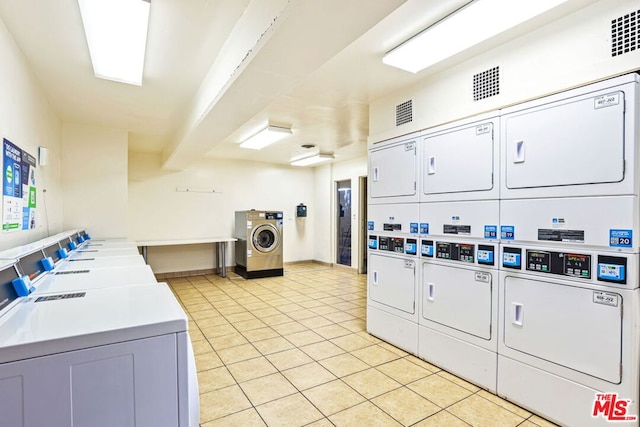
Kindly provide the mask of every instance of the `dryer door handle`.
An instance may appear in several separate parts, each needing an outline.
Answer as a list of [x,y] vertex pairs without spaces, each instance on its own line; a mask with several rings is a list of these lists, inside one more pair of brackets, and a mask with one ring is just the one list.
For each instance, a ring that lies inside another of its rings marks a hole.
[[513,317],[512,324],[518,326],[523,326],[523,308],[524,310],[523,304],[513,302],[512,305],[512,313]]
[[372,280],[373,285],[378,285],[378,273],[377,271],[373,271]]
[[431,283],[427,283],[427,300],[430,301],[434,301],[434,296],[435,284]]

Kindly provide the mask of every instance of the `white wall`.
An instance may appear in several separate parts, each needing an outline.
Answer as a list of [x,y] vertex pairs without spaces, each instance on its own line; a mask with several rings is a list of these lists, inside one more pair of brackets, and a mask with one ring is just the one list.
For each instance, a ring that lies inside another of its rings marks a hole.
[[[611,58],[611,20],[639,9],[637,0],[602,0],[584,9],[460,64],[425,79],[418,84],[376,100],[370,105],[370,142],[377,141],[431,127],[443,123],[505,106],[607,77],[640,69],[640,50]],[[473,75],[495,67],[500,66],[500,94],[480,101],[473,101]],[[395,127],[395,105],[412,98],[414,109],[412,123]]]
[[0,137],[8,139],[37,158],[39,145],[49,148],[49,165],[36,167],[36,183],[37,187],[36,202],[36,230],[1,233],[0,238],[0,249],[5,249],[31,242],[55,233],[62,231],[62,189],[60,179],[61,126],[59,121],[49,104],[39,84],[32,74],[22,54],[15,44],[3,23],[0,20],[0,91],[2,98],[0,105]]
[[64,189],[64,229],[85,228],[95,237],[108,238],[118,238],[125,237],[127,232],[127,165],[128,133],[123,130],[78,124],[64,123],[62,134],[63,142],[62,171],[63,169],[62,182]]
[[362,220],[358,202],[360,196],[359,185],[359,176],[367,176],[367,160],[366,157],[336,163],[315,168],[315,195],[316,203],[319,207],[317,221],[315,225],[314,254],[314,260],[330,263],[336,263],[337,228],[336,191],[336,181],[351,180],[352,213],[351,228],[352,268],[357,269],[360,255],[359,250],[360,229],[359,225]]
[[[130,153],[129,165],[128,238],[136,240],[178,239],[222,236],[231,237],[234,233],[235,211],[250,209],[284,211],[284,262],[314,259],[313,240],[315,215],[314,178],[312,169],[242,161],[204,159],[180,172],[170,172],[160,169],[161,155]],[[213,251],[210,245],[197,245],[192,247],[184,246],[177,248],[149,248],[149,261],[155,273],[208,269],[213,267]],[[308,205],[308,218],[295,218],[296,207],[300,202]],[[227,265],[233,265],[234,259],[232,250],[227,259]],[[177,188],[190,188],[189,192],[176,191]]]

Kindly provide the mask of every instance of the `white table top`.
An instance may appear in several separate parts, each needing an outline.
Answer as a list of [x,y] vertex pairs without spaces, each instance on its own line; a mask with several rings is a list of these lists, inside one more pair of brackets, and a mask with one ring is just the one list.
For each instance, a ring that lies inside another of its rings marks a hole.
[[228,237],[209,237],[205,238],[183,239],[174,239],[152,240],[139,240],[135,242],[139,246],[157,246],[178,245],[201,244],[213,243],[234,242],[238,240],[236,238]]

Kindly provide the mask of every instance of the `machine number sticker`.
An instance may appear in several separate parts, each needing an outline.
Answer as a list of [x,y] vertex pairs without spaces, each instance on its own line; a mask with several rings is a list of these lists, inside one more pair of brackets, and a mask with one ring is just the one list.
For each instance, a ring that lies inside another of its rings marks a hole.
[[606,108],[614,105],[618,105],[620,102],[620,92],[615,92],[617,93],[613,93],[594,98],[594,109]]
[[631,248],[633,245],[632,230],[610,229],[609,246],[614,247],[620,247]]
[[491,275],[489,273],[483,272],[475,272],[475,280],[479,282],[488,283],[490,283],[491,279]]
[[497,226],[493,225],[485,225],[484,228],[484,238],[487,239],[496,239],[497,237]]
[[374,221],[368,221],[367,226],[367,227],[369,231],[373,231],[374,229]]
[[413,261],[409,260],[405,260],[404,263],[404,267],[407,268],[413,269],[415,265]]
[[501,240],[514,240],[515,236],[515,227],[513,226],[501,226],[500,231],[501,232],[500,236]]
[[619,295],[614,293],[605,292],[599,291],[593,291],[593,302],[600,304],[618,307],[619,303]]
[[485,123],[487,124],[478,125],[475,130],[476,130],[476,135],[480,135],[485,134],[491,132],[492,128],[492,124],[490,123]]
[[405,151],[409,151],[414,150],[415,143],[413,142],[407,142],[409,143],[405,143]]
[[419,227],[420,229],[420,234],[429,234],[429,223],[420,223]]

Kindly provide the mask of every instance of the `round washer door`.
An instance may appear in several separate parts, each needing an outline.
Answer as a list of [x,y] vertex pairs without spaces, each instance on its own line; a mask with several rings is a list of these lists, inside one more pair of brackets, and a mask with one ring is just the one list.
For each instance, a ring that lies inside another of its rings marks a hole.
[[261,224],[254,229],[252,235],[252,241],[254,249],[262,253],[268,253],[272,251],[278,247],[279,241],[279,236],[276,227],[271,224]]

